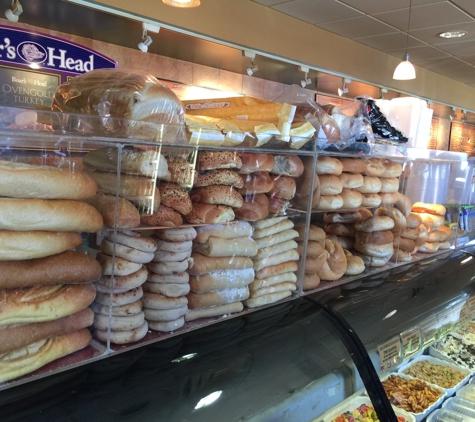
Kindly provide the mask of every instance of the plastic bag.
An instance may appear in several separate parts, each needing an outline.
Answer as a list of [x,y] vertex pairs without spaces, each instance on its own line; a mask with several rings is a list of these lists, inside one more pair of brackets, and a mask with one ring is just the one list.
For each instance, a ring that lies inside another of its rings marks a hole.
[[153,76],[144,72],[128,72],[116,69],[98,69],[78,76],[59,86],[52,101],[52,110],[72,114],[66,115],[57,114],[53,120],[53,129],[65,132],[78,132],[84,134],[92,134],[119,137],[134,137],[140,139],[174,144],[179,143],[186,143],[184,135],[184,108],[182,103],[170,89],[161,83]]

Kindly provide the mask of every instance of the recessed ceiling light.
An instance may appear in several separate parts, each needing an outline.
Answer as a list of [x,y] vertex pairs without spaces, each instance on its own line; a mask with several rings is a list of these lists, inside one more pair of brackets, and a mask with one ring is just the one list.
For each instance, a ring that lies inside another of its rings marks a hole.
[[466,32],[464,31],[449,31],[445,32],[438,34],[438,37],[449,39],[452,38],[460,38],[466,35]]

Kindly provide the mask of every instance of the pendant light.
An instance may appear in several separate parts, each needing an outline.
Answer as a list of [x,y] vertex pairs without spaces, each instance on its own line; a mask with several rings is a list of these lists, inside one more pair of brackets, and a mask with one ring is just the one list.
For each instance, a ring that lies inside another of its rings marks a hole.
[[412,4],[412,0],[410,0],[408,24],[406,35],[406,46],[404,58],[401,62],[396,68],[393,75],[393,79],[398,80],[410,80],[416,78],[415,68],[409,60],[408,49],[408,43],[410,23]]
[[191,8],[200,6],[200,0],[162,0],[164,4],[168,5],[169,6],[183,8]]

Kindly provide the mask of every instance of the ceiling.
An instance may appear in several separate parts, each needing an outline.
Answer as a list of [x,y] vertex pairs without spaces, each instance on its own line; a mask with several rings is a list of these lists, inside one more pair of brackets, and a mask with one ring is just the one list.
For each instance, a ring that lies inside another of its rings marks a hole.
[[[408,52],[412,63],[466,84],[475,87],[475,0],[412,0],[411,16],[408,41]],[[405,52],[409,13],[410,0],[252,0],[256,2],[326,30],[402,59]],[[461,29],[467,33],[463,38],[441,39],[437,34]]]

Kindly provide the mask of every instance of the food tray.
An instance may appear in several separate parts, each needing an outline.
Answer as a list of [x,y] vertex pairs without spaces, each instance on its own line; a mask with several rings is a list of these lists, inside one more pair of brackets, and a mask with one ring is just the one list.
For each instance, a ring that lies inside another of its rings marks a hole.
[[442,407],[456,412],[464,415],[471,418],[475,418],[475,403],[460,397],[453,397],[445,401]]
[[459,397],[463,398],[470,401],[475,402],[475,385],[473,384],[468,384],[457,391],[456,396]]
[[[459,366],[466,368],[471,371],[475,370],[475,368],[471,369],[467,366],[454,362],[451,357],[450,357],[446,354],[436,349],[435,348],[434,346],[430,346],[429,351],[430,356],[449,362],[450,362]],[[467,341],[465,339],[456,333],[450,332],[450,333],[446,335],[451,335],[456,338],[466,342]],[[471,344],[472,343],[468,342],[467,343]]]
[[449,389],[445,389],[447,396],[452,396],[459,389],[464,385],[467,384],[471,375],[471,371],[454,363],[444,360],[438,359],[434,357],[430,356],[422,355],[412,360],[407,364],[399,368],[398,373],[404,373],[404,371],[412,366],[416,363],[420,361],[427,361],[434,364],[451,367],[462,373],[466,375],[464,379],[456,385]]
[[427,420],[427,422],[475,422],[475,419],[466,416],[457,412],[451,410],[445,409],[440,409],[431,414]]
[[[374,407],[372,404],[370,399],[366,396],[360,396],[358,397],[348,398],[336,406],[325,414],[322,420],[324,422],[330,422],[337,417],[343,413],[347,411],[352,411],[365,404]],[[393,406],[396,416],[400,416],[404,417],[407,422],[414,422],[415,419],[413,415],[408,413],[401,409],[396,408]]]
[[[424,381],[428,385],[440,391],[441,395],[439,399],[425,410],[425,411],[420,413],[406,412],[414,417],[416,422],[420,422],[424,420],[432,412],[439,407],[444,400],[446,396],[446,390],[438,386]],[[389,373],[380,380],[383,381],[390,377],[392,375],[402,378],[407,379],[415,379],[415,378],[405,374],[397,373]]]

